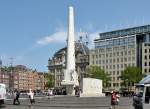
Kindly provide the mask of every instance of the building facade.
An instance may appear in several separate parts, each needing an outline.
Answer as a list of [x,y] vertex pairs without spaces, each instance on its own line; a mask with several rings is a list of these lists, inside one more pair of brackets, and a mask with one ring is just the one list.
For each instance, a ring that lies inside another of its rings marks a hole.
[[8,90],[12,90],[17,89],[21,91],[30,90],[28,89],[37,90],[45,90],[45,77],[43,72],[37,72],[36,70],[32,70],[25,67],[27,66],[20,65],[16,65],[18,66],[12,67],[14,69],[9,70],[9,68],[3,68],[3,66],[0,70],[0,82],[6,84],[6,85],[8,89]]
[[101,67],[106,73],[110,74],[111,78],[110,88],[113,89],[119,89],[121,86],[121,81],[119,77],[121,76],[121,71],[125,69],[126,67],[131,66],[136,66],[142,69],[142,73],[149,73],[150,69],[150,25],[147,25],[143,26],[131,28],[119,30],[109,32],[101,33],[99,34],[99,38],[94,40],[95,46],[95,48],[94,49],[90,51],[90,65],[97,65]]
[[[61,87],[61,82],[64,78],[64,71],[66,68],[66,56],[67,48],[65,48],[67,47],[63,48],[56,52],[52,58],[53,59],[49,59],[48,62],[48,68],[50,73],[54,75],[55,81],[55,82],[54,86],[57,87]],[[89,64],[89,50],[87,46],[84,45],[86,44],[80,43],[79,42],[75,44],[75,56],[76,60],[75,58],[76,64],[76,72],[78,73],[79,77],[79,82],[80,80],[80,79],[86,76],[85,70],[86,68]]]

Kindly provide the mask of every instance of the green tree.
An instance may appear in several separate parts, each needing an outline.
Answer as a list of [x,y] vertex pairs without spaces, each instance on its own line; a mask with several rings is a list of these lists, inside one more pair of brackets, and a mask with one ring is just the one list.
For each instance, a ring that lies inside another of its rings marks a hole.
[[111,81],[110,75],[109,75],[103,70],[98,66],[89,66],[87,70],[88,76],[89,77],[93,78],[100,79],[103,81],[103,87],[108,87],[109,85],[110,79]]
[[50,74],[51,73],[47,73],[46,72],[45,77],[47,81],[45,85],[45,87],[50,88],[54,87],[54,75]]
[[135,67],[131,66],[133,67],[128,67],[121,72],[121,77],[120,75],[122,82],[123,80],[122,85],[126,87],[127,86],[132,86],[136,83],[137,83],[141,80],[143,76],[140,68],[136,67]]

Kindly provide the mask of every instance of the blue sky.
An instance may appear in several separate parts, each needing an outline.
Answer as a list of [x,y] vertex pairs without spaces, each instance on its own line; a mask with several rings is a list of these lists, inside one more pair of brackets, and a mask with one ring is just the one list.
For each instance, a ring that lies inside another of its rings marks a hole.
[[55,52],[66,45],[67,20],[68,10],[68,6],[73,6],[75,11],[75,22],[76,40],[79,33],[80,28],[89,35],[89,45],[92,49],[92,42],[94,38],[98,37],[98,33],[113,30],[124,28],[132,27],[141,25],[150,24],[150,16],[149,12],[150,8],[149,3],[150,5],[150,0],[0,0],[0,56],[3,62],[3,65],[9,65],[11,56],[13,59],[13,65],[21,64],[33,69],[37,69],[39,71],[48,71],[47,68],[48,59],[52,57]]

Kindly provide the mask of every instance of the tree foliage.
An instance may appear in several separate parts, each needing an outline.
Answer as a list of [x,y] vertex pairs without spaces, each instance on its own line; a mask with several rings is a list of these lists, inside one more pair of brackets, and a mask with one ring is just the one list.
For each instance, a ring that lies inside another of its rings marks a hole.
[[132,84],[137,83],[142,79],[143,76],[141,72],[141,69],[137,67],[128,67],[122,71],[121,74],[121,78],[123,81],[123,85],[125,86],[130,84],[134,85]]
[[45,75],[46,81],[47,79],[45,86],[45,87],[50,88],[54,87],[54,75],[50,74],[51,73],[46,73]]
[[103,86],[106,87],[108,86],[111,79],[109,75],[103,70],[98,66],[89,66],[87,70],[88,76],[89,77],[93,78],[100,79],[103,81]]

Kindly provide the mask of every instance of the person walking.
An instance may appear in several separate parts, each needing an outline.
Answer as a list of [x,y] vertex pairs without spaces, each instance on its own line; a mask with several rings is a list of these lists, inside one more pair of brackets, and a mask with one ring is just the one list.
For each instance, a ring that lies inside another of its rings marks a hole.
[[28,94],[29,96],[30,101],[31,105],[34,103],[35,103],[34,97],[34,93],[33,90],[30,89]]
[[16,91],[15,89],[14,93],[13,97],[14,95],[13,104],[16,105],[16,101],[18,105],[20,105],[19,96],[20,98],[20,93],[17,89]]
[[52,89],[48,89],[48,98],[49,100],[51,95],[52,97],[53,93],[53,90]]
[[115,105],[117,105],[117,97],[115,91],[112,91],[111,98],[111,105],[110,109],[115,109]]

